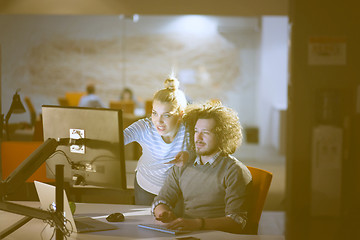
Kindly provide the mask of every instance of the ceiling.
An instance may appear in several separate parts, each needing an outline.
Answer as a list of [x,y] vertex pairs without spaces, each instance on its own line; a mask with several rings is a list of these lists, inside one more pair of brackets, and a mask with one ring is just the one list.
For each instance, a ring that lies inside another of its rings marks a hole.
[[215,15],[234,16],[250,16],[273,15],[288,15],[288,0],[224,0],[220,1],[214,0],[127,0],[64,0],[60,1],[56,0],[0,0],[0,14],[35,14],[68,15],[97,15],[136,14],[157,15],[190,14]]

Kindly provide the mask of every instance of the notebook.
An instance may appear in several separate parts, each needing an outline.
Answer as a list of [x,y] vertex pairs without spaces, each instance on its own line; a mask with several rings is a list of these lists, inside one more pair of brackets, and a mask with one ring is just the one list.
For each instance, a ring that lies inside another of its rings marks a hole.
[[[71,229],[75,232],[79,233],[84,232],[91,232],[109,230],[118,229],[115,225],[110,224],[97,220],[93,219],[89,217],[82,217],[74,218],[74,217],[70,209],[70,207],[65,190],[64,192],[64,214],[65,218],[69,220],[66,225],[67,229],[71,230]],[[56,207],[55,202],[55,194],[56,190],[55,186],[49,185],[38,181],[34,181],[37,193],[39,197],[42,210],[48,210],[52,208]]]
[[153,224],[138,224],[138,228],[139,227],[152,230],[158,231],[171,234],[178,235],[188,233],[190,233],[191,232],[187,230],[173,229],[166,228],[166,226],[165,225]]

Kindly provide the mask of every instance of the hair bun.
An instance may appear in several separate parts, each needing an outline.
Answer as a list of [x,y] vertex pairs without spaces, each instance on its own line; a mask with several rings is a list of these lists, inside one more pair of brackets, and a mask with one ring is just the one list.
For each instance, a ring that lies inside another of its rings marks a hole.
[[175,78],[169,78],[164,81],[164,85],[165,89],[171,90],[172,91],[176,91],[178,89],[179,85],[179,81]]
[[170,91],[176,92],[174,91],[178,90],[174,87],[170,86],[166,88],[164,88]]

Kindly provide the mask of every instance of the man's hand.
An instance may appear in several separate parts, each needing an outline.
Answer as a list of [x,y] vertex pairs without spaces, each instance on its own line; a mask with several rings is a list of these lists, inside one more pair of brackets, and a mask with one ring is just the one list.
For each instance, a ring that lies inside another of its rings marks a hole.
[[189,153],[186,151],[182,151],[178,153],[175,157],[175,159],[164,164],[174,164],[179,167],[180,167],[184,166],[187,162],[189,158]]
[[167,223],[172,221],[177,218],[176,217],[175,215],[170,209],[167,205],[163,204],[160,204],[156,206],[154,210],[154,213],[156,220],[160,221],[164,223]]
[[201,219],[191,219],[177,218],[166,225],[167,228],[172,229],[191,230],[191,231],[198,230],[201,228],[202,223]]

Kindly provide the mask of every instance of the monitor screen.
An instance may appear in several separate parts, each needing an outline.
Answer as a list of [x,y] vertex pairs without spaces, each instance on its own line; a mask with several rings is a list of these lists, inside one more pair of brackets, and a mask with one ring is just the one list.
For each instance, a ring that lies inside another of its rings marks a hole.
[[55,178],[55,166],[58,164],[64,164],[64,179],[71,184],[75,184],[90,185],[126,189],[126,176],[124,152],[123,127],[122,114],[121,110],[100,108],[65,107],[61,106],[43,105],[42,112],[44,139],[53,138],[69,144],[60,144],[47,161],[47,178]]

